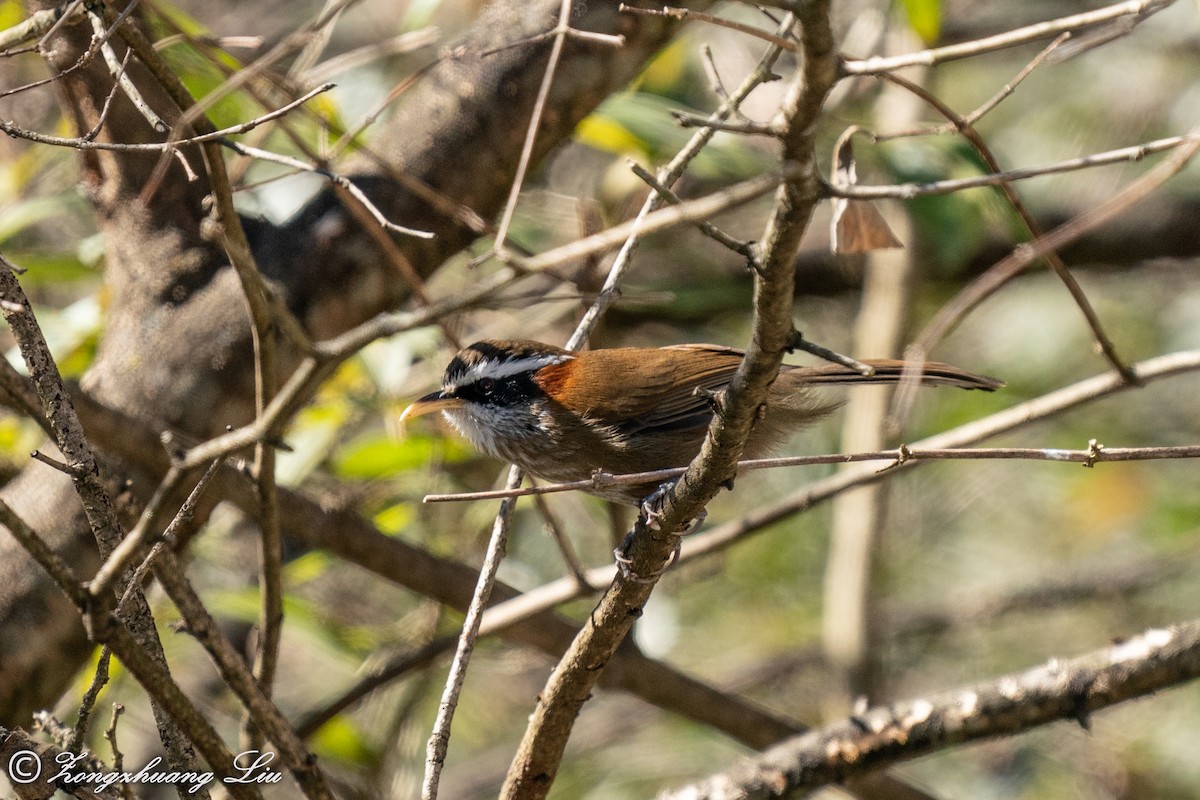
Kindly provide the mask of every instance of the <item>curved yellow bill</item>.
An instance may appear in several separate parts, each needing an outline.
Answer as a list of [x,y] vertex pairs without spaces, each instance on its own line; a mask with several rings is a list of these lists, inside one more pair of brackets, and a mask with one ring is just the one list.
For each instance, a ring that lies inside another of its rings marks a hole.
[[399,416],[398,423],[402,425],[409,419],[443,410],[460,406],[462,402],[459,398],[437,391],[424,396],[411,403]]

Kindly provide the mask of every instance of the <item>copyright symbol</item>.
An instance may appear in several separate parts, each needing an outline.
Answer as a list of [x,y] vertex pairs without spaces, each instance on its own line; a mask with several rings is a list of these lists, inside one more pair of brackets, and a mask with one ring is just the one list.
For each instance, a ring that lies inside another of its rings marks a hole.
[[7,772],[11,781],[18,784],[31,784],[40,777],[42,769],[42,763],[37,753],[31,750],[19,750],[9,758]]

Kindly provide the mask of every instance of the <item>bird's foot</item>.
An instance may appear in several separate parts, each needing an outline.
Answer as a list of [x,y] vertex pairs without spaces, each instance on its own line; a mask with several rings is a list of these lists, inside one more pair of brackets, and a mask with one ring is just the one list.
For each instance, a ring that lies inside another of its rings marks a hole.
[[632,569],[633,559],[627,554],[635,533],[631,530],[623,539],[620,545],[614,549],[613,554],[619,571],[625,579],[638,583],[653,583],[667,571],[674,566],[679,559],[681,548],[681,540],[678,535],[674,537],[674,546],[667,560],[657,569],[648,575],[641,575]]
[[[661,531],[662,527],[661,523],[665,513],[664,507],[666,498],[676,483],[678,479],[673,479],[663,483],[643,499],[640,506],[640,513],[645,517],[647,526],[652,530]],[[699,529],[706,517],[707,512],[703,509],[698,516],[689,521],[683,530],[676,535],[687,536]]]
[[[649,575],[640,575],[632,570],[632,559],[628,554],[634,535],[632,531],[625,536],[621,543],[613,552],[619,570],[626,579],[641,583],[652,583],[678,562],[681,550],[682,538],[695,532],[701,527],[707,517],[707,510],[702,510],[696,517],[688,522],[684,530],[670,534],[673,539],[673,548],[669,557],[659,568]],[[643,500],[640,513],[645,517],[647,526],[652,530],[661,531],[665,499],[675,482],[669,481],[660,486]]]
[[672,480],[663,483],[643,499],[640,506],[640,512],[645,517],[647,526],[653,530],[661,530],[661,521],[664,514],[664,508],[665,498],[673,487],[676,481]]

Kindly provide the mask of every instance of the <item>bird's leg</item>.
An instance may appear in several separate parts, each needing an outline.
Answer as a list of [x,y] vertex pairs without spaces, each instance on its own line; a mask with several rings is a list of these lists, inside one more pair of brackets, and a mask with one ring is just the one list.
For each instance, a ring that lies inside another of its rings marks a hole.
[[661,522],[664,511],[663,506],[667,495],[676,483],[677,478],[664,482],[642,500],[640,507],[640,513],[645,517],[647,526],[653,530],[661,530]]
[[[640,513],[645,517],[647,526],[653,530],[660,531],[664,510],[665,499],[679,479],[675,478],[664,482],[642,500],[640,507]],[[702,511],[699,515],[690,521],[682,532],[677,533],[680,537],[696,532],[706,517],[707,511]]]
[[[674,538],[674,545],[671,555],[661,567],[649,576],[642,576],[633,572],[631,568],[632,559],[627,554],[635,532],[629,531],[614,551],[614,557],[619,569],[625,578],[639,582],[652,582],[668,570],[679,560],[682,538],[696,532],[703,524],[707,516],[707,510],[702,510],[697,516],[688,522],[684,530],[672,534]],[[643,500],[640,509],[650,529],[660,532],[664,500],[678,479],[665,482]]]

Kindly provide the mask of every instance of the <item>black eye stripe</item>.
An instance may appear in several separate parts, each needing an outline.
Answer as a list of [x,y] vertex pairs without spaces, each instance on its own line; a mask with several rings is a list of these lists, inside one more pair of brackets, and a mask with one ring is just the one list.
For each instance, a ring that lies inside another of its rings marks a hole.
[[471,402],[484,403],[500,406],[510,406],[525,402],[540,392],[528,372],[501,379],[485,377],[457,387],[454,392],[457,397]]

